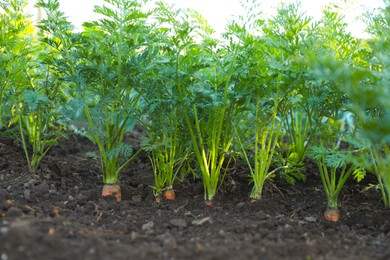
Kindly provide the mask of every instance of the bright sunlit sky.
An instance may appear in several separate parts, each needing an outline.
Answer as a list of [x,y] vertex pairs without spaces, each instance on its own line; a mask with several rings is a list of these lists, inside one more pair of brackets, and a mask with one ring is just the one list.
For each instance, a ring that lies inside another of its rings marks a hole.
[[[384,6],[384,0],[301,0],[302,10],[316,19],[320,19],[322,7],[330,2],[337,2],[344,12],[350,31],[356,36],[361,36],[365,27],[364,23],[357,19],[367,10]],[[207,19],[211,25],[218,33],[224,30],[227,20],[231,19],[234,15],[238,15],[243,14],[243,10],[240,4],[240,0],[164,0],[165,2],[174,3],[177,7],[182,8],[190,7],[201,13]],[[60,0],[61,8],[66,14],[77,28],[81,28],[81,24],[85,21],[96,19],[98,18],[93,12],[93,6],[102,4],[104,0]],[[262,3],[261,8],[264,15],[271,15],[277,6],[282,2],[287,3],[296,2],[296,0],[257,0]],[[38,13],[31,8],[35,1],[30,1],[30,7],[33,13]]]

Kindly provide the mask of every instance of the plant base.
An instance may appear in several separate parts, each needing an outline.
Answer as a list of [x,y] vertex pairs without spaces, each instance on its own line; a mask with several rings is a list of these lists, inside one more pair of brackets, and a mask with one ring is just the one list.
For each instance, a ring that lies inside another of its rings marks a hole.
[[329,208],[325,211],[324,216],[325,220],[333,222],[338,222],[340,219],[340,213],[338,209],[330,208]]
[[158,205],[159,203],[160,205],[162,198],[161,194],[159,194],[155,196],[155,201]]
[[111,196],[114,197],[117,203],[121,202],[121,189],[119,185],[117,184],[104,184],[103,186],[102,195],[103,197],[107,197]]
[[176,194],[175,196],[175,191],[172,189],[167,189],[169,190],[165,190],[163,193],[163,195],[167,200],[171,200],[171,201],[175,200]]
[[205,200],[205,204],[208,206],[213,206],[213,201],[207,200]]

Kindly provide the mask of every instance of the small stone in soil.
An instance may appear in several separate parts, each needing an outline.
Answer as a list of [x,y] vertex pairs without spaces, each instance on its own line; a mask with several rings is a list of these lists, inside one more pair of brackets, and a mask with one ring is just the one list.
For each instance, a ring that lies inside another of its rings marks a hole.
[[53,184],[50,185],[50,190],[57,191],[56,186]]
[[50,189],[49,192],[50,195],[56,195],[57,193],[57,191],[55,190]]
[[24,193],[24,198],[29,201],[30,199],[31,201],[31,190],[25,190]]
[[219,236],[224,237],[225,235],[225,231],[223,230],[219,230],[218,233]]
[[241,207],[245,206],[245,202],[240,202],[235,206],[238,208],[243,208]]
[[142,231],[147,231],[151,230],[154,226],[154,222],[152,221],[150,221],[142,225]]
[[49,172],[44,174],[43,173],[43,177],[48,180],[51,179],[51,173]]
[[168,232],[165,233],[158,236],[157,235],[157,239],[158,239],[163,242],[163,246],[166,248],[171,249],[176,249],[178,247],[176,239]]
[[305,220],[306,221],[312,223],[313,223],[317,222],[317,218],[313,216],[308,216],[304,218]]
[[91,248],[88,250],[88,254],[95,254],[96,253],[96,249],[95,248]]
[[39,184],[33,187],[31,191],[32,194],[31,194],[33,198],[42,199],[47,199],[49,195],[49,186],[46,181],[44,181]]
[[1,227],[0,230],[0,234],[6,235],[9,231],[11,229],[8,227]]
[[31,188],[38,182],[36,180],[32,179],[31,179],[25,183],[24,186],[26,188]]
[[134,231],[132,231],[130,236],[133,241],[137,239],[142,237],[140,234]]
[[170,222],[171,226],[181,229],[183,229],[187,227],[187,223],[184,219],[178,218],[180,219],[172,219]]
[[190,223],[195,226],[199,226],[207,224],[212,224],[212,220],[211,217],[206,217],[201,219],[195,220],[194,220]]

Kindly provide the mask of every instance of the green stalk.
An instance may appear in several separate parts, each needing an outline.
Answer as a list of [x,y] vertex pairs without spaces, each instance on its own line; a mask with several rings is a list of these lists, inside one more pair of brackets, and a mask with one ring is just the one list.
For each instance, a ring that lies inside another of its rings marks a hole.
[[[224,103],[217,112],[213,111],[211,113],[210,118],[214,118],[213,123],[211,126],[211,135],[210,146],[206,148],[203,141],[202,132],[207,129],[200,129],[197,107],[193,104],[193,110],[195,121],[195,127],[191,122],[190,118],[184,104],[183,90],[179,80],[178,72],[179,64],[179,51],[176,60],[176,84],[178,89],[179,101],[182,107],[183,113],[192,141],[193,147],[202,175],[205,193],[204,195],[206,200],[212,201],[217,191],[220,172],[222,166],[226,155],[219,153],[219,149],[224,121],[227,105],[228,91],[236,57],[238,53],[238,48],[236,48],[228,73],[225,84],[224,93]],[[229,148],[231,144],[232,138],[228,140],[223,148],[225,150]]]
[[19,118],[19,130],[21,135],[21,139],[23,148],[27,162],[29,171],[31,173],[33,173],[33,171],[31,167],[30,158],[28,153],[27,146],[25,139],[24,130],[22,124],[22,116],[20,113]]
[[[277,138],[282,128],[282,124],[279,124],[276,128],[277,117],[277,113],[279,102],[279,94],[277,93],[274,99],[274,106],[271,120],[271,126],[265,126],[265,128],[261,129],[263,132],[260,138],[259,133],[260,130],[256,130],[255,147],[255,171],[251,173],[254,184],[250,197],[255,200],[260,200],[262,197],[262,193],[265,181],[270,177],[271,177],[274,172],[275,171],[269,172],[268,171],[272,163],[274,153],[277,142]],[[259,108],[260,100],[257,101],[255,117],[256,122],[260,122]]]
[[308,122],[305,122],[303,116],[301,112],[295,112],[291,109],[289,113],[290,114],[291,122],[286,124],[287,130],[294,146],[294,150],[299,156],[299,163],[305,158],[305,154],[308,146],[305,144],[309,135],[309,131],[310,127]]
[[[103,145],[99,138],[95,135],[92,135],[93,138],[98,147],[99,151],[99,153],[100,163],[102,168],[103,182],[106,183],[106,176],[105,167],[107,160],[107,155],[106,153]],[[84,109],[84,112],[87,118],[89,125],[92,130],[92,132],[96,132],[98,130],[97,129],[94,123],[88,107],[87,105]]]
[[135,159],[142,150],[140,148],[138,151],[134,153],[131,157],[120,166],[117,169],[115,173],[116,178],[122,170],[131,162]]
[[[178,127],[177,108],[174,108],[176,109],[172,111],[175,111],[173,117],[171,114],[170,120],[170,124],[169,126],[173,125],[173,132],[169,130],[169,148],[165,147],[166,161],[168,162],[167,183],[167,189],[173,189],[173,184],[176,177],[176,174],[174,174],[174,170],[176,158],[177,147],[178,143],[177,136]],[[166,140],[163,142],[166,143]]]
[[[156,197],[161,194],[163,190],[168,190],[173,189],[173,185],[177,175],[185,159],[176,160],[176,155],[178,147],[178,130],[179,132],[178,123],[178,108],[171,106],[170,108],[172,112],[169,115],[167,124],[163,124],[162,129],[161,137],[161,141],[162,145],[153,150],[149,158],[152,164],[154,174],[155,184],[152,188]],[[165,121],[163,115],[160,115],[159,119],[160,123]],[[175,172],[175,167],[177,168]]]
[[252,164],[250,161],[242,141],[236,129],[234,127],[235,134],[242,151],[245,160],[249,168],[250,176],[253,183],[253,187],[249,197],[254,200],[260,200],[262,197],[262,193],[265,181],[278,171],[287,167],[283,166],[279,167],[269,172],[269,169],[272,163],[278,136],[282,129],[282,125],[280,122],[276,127],[277,119],[277,114],[279,101],[278,100],[279,96],[278,93],[274,99],[274,106],[271,119],[271,125],[266,124],[262,127],[259,128],[258,124],[260,121],[260,116],[259,112],[260,100],[256,100],[255,121],[255,131],[254,154],[254,161]]
[[353,166],[350,166],[347,171],[347,164],[343,165],[340,170],[339,177],[337,177],[337,168],[333,167],[330,167],[330,171],[329,173],[328,168],[325,163],[325,157],[323,156],[317,163],[319,168],[321,180],[323,184],[324,188],[328,201],[328,208],[334,209],[338,209],[338,198],[339,194],[344,186],[349,177],[355,169]]
[[163,189],[165,185],[166,180],[165,176],[160,169],[159,169],[162,163],[158,158],[158,156],[152,155],[148,157],[149,158],[152,166],[155,183],[155,186],[151,188],[153,188],[153,192],[155,196],[158,196],[162,194]]
[[[26,116],[19,112],[19,124],[18,124],[21,137],[21,141],[27,162],[29,171],[31,173],[35,173],[37,170],[41,161],[46,154],[50,149],[51,145],[46,144],[46,139],[41,135],[47,132],[47,127],[42,118],[44,116],[42,111],[42,114],[38,114],[34,120],[35,121],[31,121],[30,117],[34,115],[28,115]],[[32,145],[32,154],[29,156],[28,149],[28,143]],[[26,142],[27,138],[28,142]]]
[[[117,181],[120,173],[141,151],[141,149],[135,153],[127,160],[122,164],[118,166],[119,159],[118,157],[110,158],[109,152],[122,142],[125,132],[125,126],[129,117],[127,117],[118,125],[119,118],[118,117],[115,123],[110,119],[110,123],[106,123],[105,131],[107,136],[110,137],[107,142],[106,147],[102,142],[97,135],[93,135],[93,138],[98,147],[100,156],[100,161],[102,169],[103,183],[110,184],[115,184]],[[98,131],[94,123],[88,107],[87,105],[84,110],[89,124],[93,132]]]
[[388,161],[388,151],[385,150],[384,154],[385,158],[384,158],[378,150],[379,149],[372,148],[374,149],[370,149],[371,155],[373,159],[374,163],[374,171],[377,177],[381,192],[385,207],[390,207],[390,177],[388,164],[387,159]]

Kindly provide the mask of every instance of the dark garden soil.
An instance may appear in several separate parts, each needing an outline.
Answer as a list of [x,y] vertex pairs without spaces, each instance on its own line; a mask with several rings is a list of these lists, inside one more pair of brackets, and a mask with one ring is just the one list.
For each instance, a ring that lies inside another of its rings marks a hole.
[[[248,196],[250,190],[244,167],[237,167],[228,174],[212,207],[206,206],[203,200],[203,187],[200,181],[190,178],[176,186],[177,199],[173,202],[164,200],[156,205],[150,186],[153,182],[151,169],[148,159],[142,154],[121,174],[122,202],[118,204],[114,199],[101,197],[102,184],[98,161],[86,155],[96,148],[84,137],[71,136],[52,149],[43,162],[39,174],[28,174],[22,148],[15,140],[7,137],[0,138],[0,259],[215,259],[390,259],[390,218],[389,209],[384,209],[379,192],[373,188],[365,190],[368,184],[376,181],[371,175],[361,183],[349,182],[340,197],[341,222],[331,223],[323,219],[326,201],[321,182],[314,164],[308,162],[306,171],[307,181],[291,186],[278,179],[266,185],[263,199],[256,203],[250,203]],[[133,142],[139,140],[138,134],[131,134],[127,139]]]

